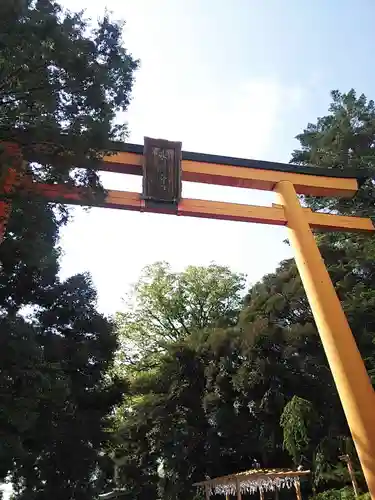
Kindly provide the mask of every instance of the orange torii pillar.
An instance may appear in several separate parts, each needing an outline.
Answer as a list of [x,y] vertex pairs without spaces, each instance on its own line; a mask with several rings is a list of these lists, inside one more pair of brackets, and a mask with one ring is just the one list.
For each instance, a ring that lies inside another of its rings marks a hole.
[[361,356],[338,297],[323,260],[292,183],[287,181],[282,181],[276,185],[275,190],[278,195],[280,203],[284,206],[290,242],[294,251],[295,259],[313,314],[346,417],[359,457],[371,496],[375,500],[375,394]]

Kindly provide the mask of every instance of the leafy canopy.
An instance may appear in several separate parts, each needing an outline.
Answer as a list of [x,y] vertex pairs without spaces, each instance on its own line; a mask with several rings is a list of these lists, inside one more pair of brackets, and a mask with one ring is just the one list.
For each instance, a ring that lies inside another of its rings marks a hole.
[[[113,409],[123,397],[125,383],[109,376],[117,346],[117,336],[110,321],[96,311],[96,294],[88,275],[74,276],[63,282],[58,275],[61,250],[58,245],[59,229],[67,219],[66,207],[54,207],[39,199],[14,198],[5,240],[0,247],[0,323],[1,335],[0,370],[2,374],[0,392],[0,474],[2,479],[11,475],[16,499],[91,499],[109,483],[98,474],[103,465],[102,451],[108,438],[106,430]],[[112,140],[126,136],[126,126],[116,124],[116,114],[128,108],[136,62],[123,46],[122,31],[123,25],[112,21],[107,14],[95,25],[85,20],[84,15],[65,12],[56,0],[2,0],[0,4],[0,141],[21,140],[24,157],[38,161],[25,165],[26,173],[30,178],[90,187],[93,196],[101,193],[96,161]],[[31,154],[30,142],[58,145],[44,150],[34,158]],[[1,181],[8,166],[2,162],[0,174]]]
[[131,291],[127,305],[127,312],[117,314],[117,323],[121,338],[122,345],[123,361],[127,362],[146,357],[165,349],[167,344],[185,337],[198,330],[215,327],[227,326],[235,323],[242,299],[242,293],[244,286],[244,276],[232,272],[226,267],[213,264],[207,267],[188,266],[183,272],[173,272],[167,263],[161,262],[145,268],[140,278]]

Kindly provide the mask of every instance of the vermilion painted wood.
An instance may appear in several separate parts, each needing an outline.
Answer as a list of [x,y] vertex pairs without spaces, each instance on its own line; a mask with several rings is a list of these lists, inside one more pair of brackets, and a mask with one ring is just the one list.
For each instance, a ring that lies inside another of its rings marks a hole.
[[[110,190],[102,202],[89,197],[86,190],[57,185],[40,184],[34,183],[29,188],[31,193],[41,195],[52,202],[60,202],[74,204],[95,206],[144,212],[161,213],[206,218],[268,224],[281,226],[286,225],[286,220],[283,207],[276,205],[268,207],[193,199],[182,199],[175,209],[167,205],[160,204],[150,206],[146,204],[139,193]],[[304,209],[309,223],[313,229],[331,231],[375,232],[375,228],[371,220],[367,218],[340,216],[328,214],[315,213],[308,209]]]

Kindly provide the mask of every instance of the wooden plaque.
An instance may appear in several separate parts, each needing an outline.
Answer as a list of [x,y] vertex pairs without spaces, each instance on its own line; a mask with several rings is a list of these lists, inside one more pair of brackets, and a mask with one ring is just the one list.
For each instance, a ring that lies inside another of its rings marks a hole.
[[181,197],[181,150],[182,146],[181,142],[173,142],[145,137],[144,141],[143,166],[143,199],[151,201],[165,203],[178,203]]

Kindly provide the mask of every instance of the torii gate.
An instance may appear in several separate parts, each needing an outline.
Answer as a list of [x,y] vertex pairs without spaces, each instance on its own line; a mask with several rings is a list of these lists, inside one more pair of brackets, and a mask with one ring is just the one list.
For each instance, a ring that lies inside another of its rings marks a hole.
[[[316,213],[300,205],[298,194],[335,197],[353,197],[367,174],[359,177],[358,173],[350,170],[335,170],[201,154],[181,151],[181,143],[145,138],[144,146],[129,144],[113,144],[113,154],[102,158],[100,170],[128,174],[143,175],[143,193],[108,191],[103,202],[87,196],[87,191],[62,185],[51,185],[27,182],[20,174],[23,161],[20,145],[7,143],[6,147],[14,159],[8,167],[0,185],[4,200],[0,202],[0,243],[4,233],[6,221],[11,208],[11,199],[18,186],[28,186],[18,192],[30,197],[34,192],[52,202],[57,202],[188,216],[222,219],[287,226],[289,237],[297,265],[313,314],[359,457],[372,499],[375,500],[375,396],[369,377],[337,295],[311,230],[375,232],[371,219]],[[279,204],[266,207],[181,198],[181,180],[271,191],[277,192]]]

